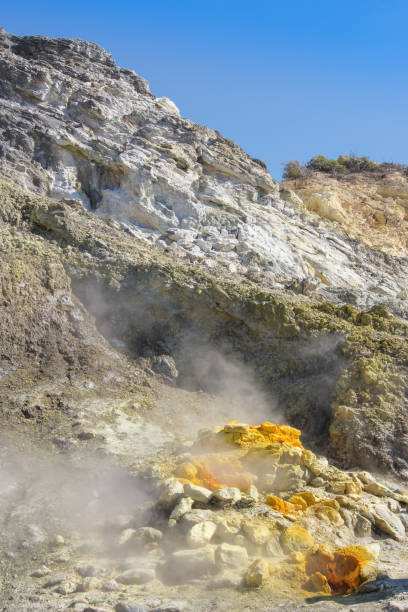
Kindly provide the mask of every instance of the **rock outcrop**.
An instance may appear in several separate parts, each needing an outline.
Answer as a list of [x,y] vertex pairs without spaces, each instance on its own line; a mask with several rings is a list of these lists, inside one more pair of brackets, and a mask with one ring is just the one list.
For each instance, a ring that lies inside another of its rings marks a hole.
[[[10,611],[41,610],[54,605],[77,610],[128,609],[182,610],[239,609],[273,605],[290,590],[289,612],[305,597],[357,592],[357,597],[390,588],[397,594],[405,588],[408,460],[408,330],[406,300],[408,262],[403,241],[406,179],[402,174],[371,178],[365,203],[363,174],[348,182],[314,175],[307,182],[276,184],[264,165],[215,131],[183,119],[172,101],[152,95],[144,78],[117,67],[106,50],[85,41],[13,36],[0,31],[0,446],[0,597]],[[387,220],[371,215],[371,198]],[[383,577],[392,567],[396,581]],[[222,428],[212,426],[237,417]],[[262,425],[247,425],[248,416]],[[364,223],[374,230],[368,237]]]
[[[254,279],[269,287],[290,287],[294,290],[307,293],[314,291],[333,300],[351,302],[362,308],[385,302],[397,313],[405,315],[408,265],[404,253],[392,248],[393,258],[375,248],[382,242],[377,237],[367,247],[359,240],[361,232],[350,238],[331,224],[331,219],[344,216],[339,207],[335,216],[326,212],[319,218],[306,212],[314,209],[308,196],[306,205],[284,187],[281,192],[262,162],[250,157],[236,145],[215,131],[182,118],[174,104],[165,98],[157,98],[150,93],[146,81],[131,71],[118,68],[108,53],[96,45],[82,41],[13,36],[0,31],[0,170],[28,190],[57,199],[76,198],[88,209],[117,220],[123,229],[181,257],[207,267],[221,266],[237,276]],[[404,198],[405,187],[401,186],[398,195]]]

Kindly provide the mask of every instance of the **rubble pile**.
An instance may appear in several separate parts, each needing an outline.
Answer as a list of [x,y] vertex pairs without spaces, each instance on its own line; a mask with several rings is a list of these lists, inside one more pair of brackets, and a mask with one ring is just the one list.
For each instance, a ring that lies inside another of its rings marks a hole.
[[167,551],[163,567],[166,577],[177,582],[201,579],[207,579],[212,586],[248,588],[266,587],[275,591],[291,589],[304,595],[312,593],[322,595],[348,594],[355,591],[365,582],[376,579],[381,561],[381,542],[387,537],[402,542],[406,537],[408,494],[392,486],[380,483],[368,472],[345,472],[329,464],[327,460],[304,448],[300,440],[301,432],[295,428],[266,422],[256,426],[233,422],[224,426],[201,430],[194,444],[177,458],[172,475],[160,481],[160,495],[158,507],[168,519],[162,544]]

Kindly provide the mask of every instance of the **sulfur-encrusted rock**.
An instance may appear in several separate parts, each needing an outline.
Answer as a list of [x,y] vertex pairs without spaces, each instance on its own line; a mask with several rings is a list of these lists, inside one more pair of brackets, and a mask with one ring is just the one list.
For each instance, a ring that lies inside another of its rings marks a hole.
[[259,587],[263,585],[267,580],[269,576],[269,566],[268,562],[263,559],[257,559],[250,565],[247,571],[245,579],[248,586],[251,587]]
[[281,536],[280,540],[283,550],[287,553],[295,552],[300,551],[305,551],[313,547],[314,543],[314,540],[310,533],[305,529],[297,525],[294,525],[285,530],[285,531]]

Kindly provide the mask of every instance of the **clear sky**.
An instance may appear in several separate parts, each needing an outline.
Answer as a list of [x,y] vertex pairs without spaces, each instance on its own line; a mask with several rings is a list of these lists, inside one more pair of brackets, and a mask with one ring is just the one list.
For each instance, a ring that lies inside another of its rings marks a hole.
[[180,109],[183,116],[218,130],[225,136],[234,140],[253,156],[264,160],[275,178],[281,177],[281,163],[293,159],[305,161],[317,153],[331,157],[352,152],[380,161],[408,162],[407,79],[408,55],[408,0],[229,0],[162,0],[96,1],[2,0],[0,15],[0,23],[7,31],[22,35],[28,34],[80,38],[96,42],[109,50],[119,65],[132,69],[148,79],[153,94],[170,97]]

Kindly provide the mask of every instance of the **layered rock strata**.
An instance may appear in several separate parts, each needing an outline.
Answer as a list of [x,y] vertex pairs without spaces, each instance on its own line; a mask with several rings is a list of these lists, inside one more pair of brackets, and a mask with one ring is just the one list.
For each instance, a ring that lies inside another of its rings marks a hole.
[[[243,278],[250,278],[270,287],[289,287],[300,292],[312,292],[365,307],[382,301],[404,316],[408,268],[404,253],[392,250],[393,257],[362,244],[360,231],[353,240],[332,224],[333,215],[323,214],[318,218],[306,210],[311,207],[285,187],[281,191],[261,161],[249,157],[241,148],[215,131],[182,118],[174,104],[166,98],[157,98],[150,93],[146,81],[130,70],[118,68],[108,53],[94,44],[76,40],[13,36],[1,31],[0,36],[0,169],[27,189],[56,199],[77,198],[89,209],[117,220],[122,230],[156,244],[173,255],[210,268],[220,266]],[[379,246],[377,238],[369,246]]]

